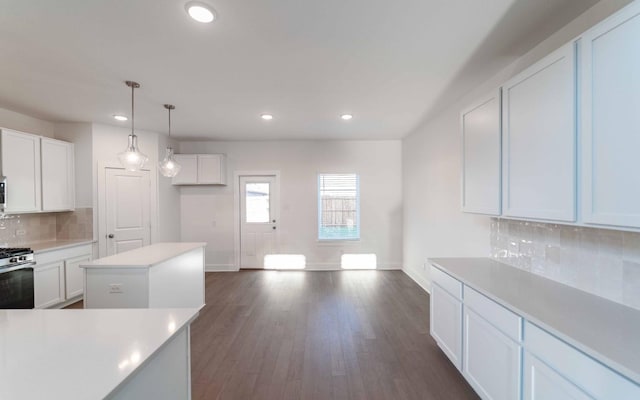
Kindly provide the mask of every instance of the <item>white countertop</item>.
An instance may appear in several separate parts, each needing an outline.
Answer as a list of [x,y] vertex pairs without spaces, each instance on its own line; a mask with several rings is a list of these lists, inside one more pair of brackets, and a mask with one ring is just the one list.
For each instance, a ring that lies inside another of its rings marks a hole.
[[91,244],[95,242],[93,239],[77,239],[75,240],[57,240],[38,242],[28,243],[21,247],[28,247],[32,249],[36,255],[38,254],[50,251],[59,250],[67,248],[74,247],[82,245]]
[[535,324],[555,335],[636,382],[640,382],[640,311],[614,302],[487,258],[443,258],[428,260],[433,264],[459,280]]
[[89,263],[80,265],[83,268],[106,268],[110,267],[117,268],[148,268],[167,260],[197,248],[205,247],[207,243],[201,242],[192,243],[184,242],[176,242],[174,243],[159,243],[95,260]]
[[0,310],[0,399],[33,400],[48,399],[81,400],[105,398],[165,343],[198,315],[198,309],[107,309],[80,310]]

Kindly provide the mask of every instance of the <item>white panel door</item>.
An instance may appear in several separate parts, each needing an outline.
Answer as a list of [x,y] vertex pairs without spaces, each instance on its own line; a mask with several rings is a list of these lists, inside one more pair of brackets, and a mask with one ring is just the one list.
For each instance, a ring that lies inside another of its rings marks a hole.
[[462,208],[464,212],[492,215],[501,215],[501,130],[500,111],[501,93],[499,88],[475,104],[461,114],[461,122],[463,149],[462,200]]
[[75,257],[71,259],[65,260],[65,288],[66,300],[82,294],[84,285],[84,273],[83,269],[79,267],[81,264],[89,262],[92,258],[91,255],[85,255],[83,256]]
[[575,385],[529,353],[525,351],[524,362],[524,383],[523,400],[594,400],[582,391]]
[[515,77],[503,86],[503,216],[562,221],[575,221],[576,217],[576,86],[575,43],[569,43]]
[[2,128],[1,137],[1,151],[2,173],[7,179],[6,194],[7,206],[5,211],[12,213],[41,211],[41,176],[40,153],[40,137],[9,130]]
[[123,169],[105,168],[106,178],[106,197],[105,208],[107,235],[107,255],[111,255],[145,246],[150,244],[150,184],[149,171],[127,171]]
[[510,400],[519,398],[520,390],[520,370],[521,346],[494,327],[481,317],[465,306],[464,317],[464,333],[463,374],[470,384],[483,399],[500,400]]
[[41,138],[41,145],[42,188],[42,211],[50,211],[69,210],[73,209],[75,204],[74,181],[74,145],[67,142],[45,138]]
[[436,341],[438,345],[457,368],[461,371],[462,365],[462,303],[457,299],[436,284],[432,283],[430,299],[430,334]]
[[582,151],[582,214],[585,222],[589,223],[640,228],[640,158],[637,153],[640,147],[640,3],[636,2],[619,13],[593,28],[582,36],[581,64],[583,68],[581,81]]
[[174,156],[176,161],[180,164],[181,168],[180,172],[176,176],[172,178],[172,184],[176,185],[185,184],[197,184],[198,178],[198,166],[197,155],[193,154],[175,154]]
[[275,252],[277,247],[277,221],[278,197],[277,180],[275,176],[240,176],[239,180],[240,214],[240,268],[264,268],[264,257]]

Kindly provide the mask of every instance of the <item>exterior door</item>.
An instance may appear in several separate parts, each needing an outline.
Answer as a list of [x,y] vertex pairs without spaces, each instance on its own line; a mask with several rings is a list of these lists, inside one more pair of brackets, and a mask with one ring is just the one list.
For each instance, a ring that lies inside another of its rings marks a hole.
[[267,176],[240,176],[239,180],[240,200],[240,268],[264,268],[264,256],[272,253],[276,250],[277,240],[277,226],[278,194],[276,176],[271,175]]
[[105,204],[107,245],[107,255],[111,255],[142,247],[150,244],[150,180],[149,171],[127,171],[123,169],[111,168],[106,168],[106,200]]

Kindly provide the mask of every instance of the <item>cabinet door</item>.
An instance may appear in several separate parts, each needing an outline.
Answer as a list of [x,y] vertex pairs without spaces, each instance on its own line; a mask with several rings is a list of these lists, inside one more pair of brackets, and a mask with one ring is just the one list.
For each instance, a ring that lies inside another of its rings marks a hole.
[[84,283],[84,272],[80,265],[89,262],[91,259],[91,255],[85,255],[77,257],[71,259],[65,260],[65,280],[66,298],[67,300],[83,293]]
[[462,208],[464,212],[492,215],[500,215],[501,209],[501,151],[500,90],[497,90],[477,103],[461,114],[461,123],[463,150],[462,189]]
[[74,188],[75,184],[74,171],[74,146],[72,143],[45,138],[41,138],[41,145],[42,185],[42,211],[49,211],[70,210],[74,208],[75,204],[75,193]]
[[640,80],[638,76],[640,68],[640,4],[636,2],[584,34],[582,38],[581,63],[583,69],[581,77],[582,155],[582,211],[584,222],[590,223],[640,228],[640,158],[637,153],[640,148],[640,113]]
[[464,351],[463,355],[464,363],[463,374],[470,384],[483,399],[502,400],[510,400],[519,398],[520,390],[520,368],[521,346],[505,335],[480,316],[465,306],[464,317]]
[[34,286],[35,308],[45,308],[65,301],[64,284],[64,261],[59,261],[43,266],[36,266],[34,269]]
[[576,91],[575,44],[569,43],[515,77],[503,86],[503,216],[575,222],[576,214]]
[[7,205],[6,212],[12,213],[41,211],[41,179],[40,156],[40,137],[9,130],[3,129],[1,133],[1,150],[2,174],[7,177],[6,196]]
[[198,157],[198,184],[225,184],[226,178],[223,166],[224,156],[220,154],[200,154]]
[[197,184],[198,178],[198,168],[197,155],[193,154],[175,154],[174,156],[177,162],[180,164],[181,168],[180,172],[174,177],[172,179],[172,184],[176,185],[185,184]]
[[462,365],[461,349],[462,341],[462,303],[446,291],[436,284],[432,284],[430,300],[430,331],[431,335],[436,341],[438,345],[457,368],[460,370]]
[[527,352],[525,352],[524,361],[524,385],[523,400],[594,400],[589,396],[582,391],[575,385],[539,360]]

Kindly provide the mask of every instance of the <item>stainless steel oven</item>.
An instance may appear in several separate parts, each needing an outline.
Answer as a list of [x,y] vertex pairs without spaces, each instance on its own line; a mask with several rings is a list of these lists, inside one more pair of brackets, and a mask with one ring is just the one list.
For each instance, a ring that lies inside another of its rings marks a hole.
[[2,248],[0,251],[0,309],[30,309],[34,308],[34,275],[33,264],[35,263],[33,253],[31,249],[21,248]]

